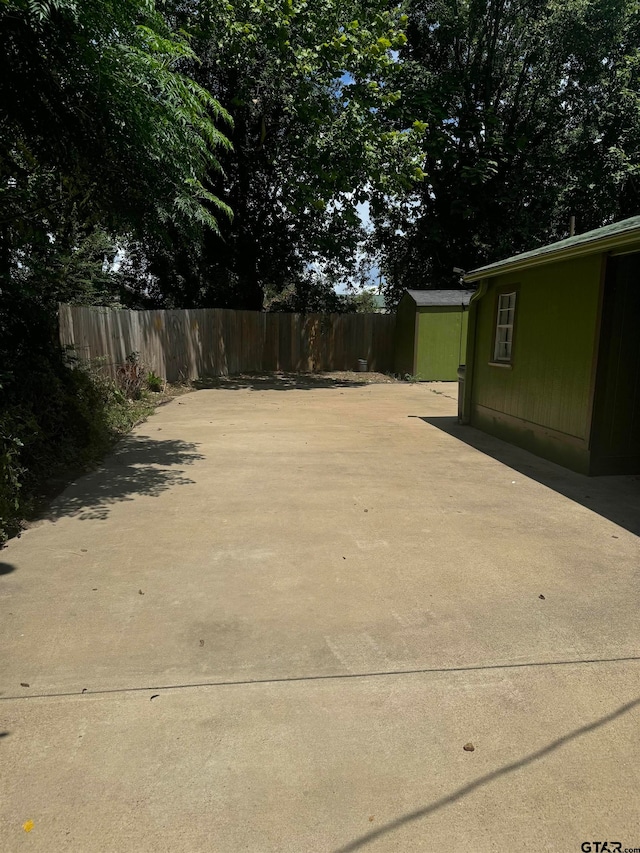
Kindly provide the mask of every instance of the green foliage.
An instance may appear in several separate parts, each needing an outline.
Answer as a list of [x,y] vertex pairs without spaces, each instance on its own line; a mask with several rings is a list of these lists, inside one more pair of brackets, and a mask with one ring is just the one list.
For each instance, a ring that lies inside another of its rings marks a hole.
[[[136,220],[142,211],[162,221],[172,217],[176,209],[191,203],[193,215],[217,227],[208,206],[197,204],[205,201],[221,210],[229,210],[206,190],[200,180],[209,168],[219,168],[214,152],[217,147],[229,147],[229,142],[217,129],[213,120],[229,121],[229,116],[212,95],[179,71],[179,66],[195,58],[185,35],[171,31],[151,1],[143,0],[93,0],[79,4],[70,0],[26,4],[23,0],[6,0],[0,11],[4,50],[2,59],[10,73],[1,73],[1,93],[12,135],[7,133],[8,145],[3,153],[14,167],[48,166],[71,184],[62,190],[78,199],[84,191],[125,217],[135,212]],[[147,200],[140,195],[151,189]]]
[[351,295],[337,293],[331,281],[313,272],[309,273],[296,282],[289,284],[286,288],[280,291],[267,289],[265,295],[265,308],[271,312],[305,313],[349,313],[356,310]]
[[114,3],[103,0],[40,2],[21,0],[5,0],[0,6],[0,33],[4,50],[0,55],[0,100],[3,106],[3,131],[0,141],[0,276],[21,284],[28,275],[42,291],[49,282],[38,284],[38,273],[51,258],[58,267],[86,241],[120,233],[142,236],[163,231],[169,224],[185,233],[205,227],[218,230],[218,215],[230,216],[230,209],[211,190],[207,176],[220,168],[215,152],[231,145],[215,124],[229,121],[229,115],[212,95],[180,70],[195,57],[184,34],[171,31],[150,0],[124,0]]
[[2,407],[0,415],[0,543],[19,530],[20,521],[36,507],[49,482],[60,479],[68,471],[77,472],[97,462],[118,438],[151,412],[154,406],[144,397],[134,403],[125,396],[116,383],[104,374],[99,367],[84,367],[69,360],[64,353],[51,350],[45,358],[40,352],[31,359],[22,359],[12,365],[11,377],[2,390]]
[[377,312],[380,306],[376,295],[372,290],[364,289],[351,298],[356,312],[361,313],[372,313]]
[[580,231],[639,212],[640,125],[639,94],[639,5],[631,0],[519,0],[505,4],[480,0],[411,0],[408,6],[407,43],[401,50],[393,85],[404,94],[394,109],[394,128],[412,127],[421,138],[420,167],[425,178],[410,191],[393,197],[381,193],[371,206],[376,223],[375,248],[380,252],[389,301],[395,304],[403,287],[458,287],[454,266],[466,269],[566,236],[570,215],[575,213]]
[[21,481],[24,471],[19,461],[22,444],[21,440],[14,435],[15,427],[12,420],[5,412],[0,418],[0,543],[5,539],[6,533],[2,519],[11,520],[20,511],[20,497]]
[[147,373],[146,380],[147,388],[151,391],[157,393],[161,393],[164,387],[164,382],[162,378],[154,373],[152,370]]
[[123,273],[131,290],[142,280],[140,305],[151,295],[157,304],[169,306],[211,306],[261,309],[265,294],[280,294],[284,304],[291,304],[291,294],[363,277],[358,249],[364,238],[358,208],[374,191],[387,192],[398,186],[411,186],[417,178],[413,154],[416,134],[390,129],[386,114],[398,102],[399,92],[390,85],[395,53],[405,42],[401,12],[383,0],[319,0],[313,4],[299,0],[240,0],[232,5],[203,0],[197,4],[174,2],[171,14],[173,26],[193,33],[192,46],[200,61],[189,66],[189,73],[227,107],[233,118],[232,149],[219,152],[225,175],[210,174],[215,193],[224,195],[234,212],[234,220],[219,223],[224,241],[204,233],[202,242],[186,245],[180,237],[132,247]]
[[214,191],[209,178],[221,169],[215,153],[231,146],[216,124],[229,125],[230,117],[212,94],[183,73],[196,60],[185,33],[172,30],[151,0],[0,0],[0,101],[3,110],[0,143],[0,407],[0,537],[6,536],[37,497],[42,483],[68,466],[81,466],[94,460],[149,407],[142,392],[145,378],[141,372],[138,387],[127,388],[138,400],[132,403],[115,382],[77,367],[70,368],[57,344],[56,303],[60,300],[90,303],[119,301],[122,282],[113,272],[120,237],[157,238],[169,230],[186,240],[206,230],[218,230],[218,219],[230,216],[229,208]]

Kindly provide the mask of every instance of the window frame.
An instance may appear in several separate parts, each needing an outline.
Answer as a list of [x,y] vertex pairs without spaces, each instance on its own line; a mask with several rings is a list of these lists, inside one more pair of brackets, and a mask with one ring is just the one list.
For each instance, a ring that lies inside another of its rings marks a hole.
[[[495,300],[492,345],[490,364],[500,367],[512,367],[514,358],[514,346],[519,289],[516,284],[502,287],[497,291]],[[499,344],[509,344],[509,352],[507,357],[500,357],[498,353]],[[500,341],[500,329],[510,329],[509,339]],[[510,322],[501,323],[501,312],[511,312]],[[504,297],[513,298],[513,303],[505,307],[503,303]]]

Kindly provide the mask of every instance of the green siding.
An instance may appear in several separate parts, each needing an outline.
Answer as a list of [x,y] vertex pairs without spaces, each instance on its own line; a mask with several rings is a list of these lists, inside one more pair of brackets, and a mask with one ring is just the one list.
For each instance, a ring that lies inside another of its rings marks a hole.
[[416,373],[421,379],[433,381],[456,381],[458,366],[465,362],[468,314],[461,306],[435,306],[418,308],[418,329]]
[[395,344],[395,372],[403,377],[414,373],[414,353],[416,306],[414,300],[406,293],[398,305],[396,319]]
[[[592,371],[599,304],[601,270],[601,255],[595,255],[525,270],[515,275],[505,274],[491,279],[486,293],[477,303],[477,320],[473,372],[472,423],[490,418],[492,412],[505,414],[511,422],[512,439],[516,444],[518,429],[512,419],[521,420],[521,439],[526,441],[527,423],[586,441],[589,437]],[[508,289],[514,285],[518,291],[511,367],[491,366],[498,290]]]
[[591,473],[590,456],[586,444],[570,439],[564,434],[538,427],[524,421],[513,419],[506,415],[488,409],[478,408],[472,411],[471,425],[501,439],[585,475]]

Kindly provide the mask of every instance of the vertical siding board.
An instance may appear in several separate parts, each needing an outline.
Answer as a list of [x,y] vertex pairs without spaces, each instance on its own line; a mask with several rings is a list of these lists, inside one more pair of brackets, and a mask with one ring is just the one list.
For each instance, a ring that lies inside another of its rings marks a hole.
[[241,315],[239,311],[231,310],[231,324],[230,335],[228,341],[228,346],[230,347],[233,357],[230,367],[231,371],[235,374],[242,372],[242,362],[241,357],[243,344],[242,335],[242,330]]
[[213,319],[213,332],[215,344],[215,365],[216,375],[223,376],[228,375],[228,367],[226,349],[224,340],[223,313],[221,310],[216,310]]
[[345,370],[348,357],[346,349],[349,338],[349,319],[348,315],[334,315],[334,321],[336,324],[337,342],[336,351],[336,365],[339,370]]
[[311,314],[302,315],[301,338],[301,362],[303,371],[308,372],[313,370],[315,351],[315,315]]
[[379,365],[382,361],[380,357],[381,355],[379,348],[381,326],[377,322],[377,315],[372,315],[371,349],[370,370],[379,371]]
[[260,313],[258,318],[259,320],[260,336],[256,351],[256,364],[258,365],[257,370],[265,369],[261,366],[265,363],[265,359],[266,327],[267,323],[266,318],[267,317],[266,313]]
[[350,338],[355,341],[356,350],[351,352],[349,360],[350,363],[348,369],[357,370],[358,366],[358,359],[366,359],[366,349],[364,345],[364,330],[361,323],[356,323],[356,315],[350,315],[350,324],[352,328]]
[[292,314],[291,316],[293,321],[292,336],[294,360],[295,366],[294,370],[297,372],[303,371],[305,369],[303,365],[302,340],[302,335],[305,316],[298,314]]
[[327,365],[331,363],[332,353],[334,348],[335,332],[333,317],[326,315],[317,314],[316,317],[316,329],[319,340],[318,349],[318,363],[315,369],[319,371],[323,371],[327,370]]
[[340,322],[342,316],[333,314],[328,316],[327,324],[328,326],[328,334],[330,342],[328,363],[336,366],[336,369],[341,369],[341,358],[342,332]]
[[162,311],[162,335],[165,354],[165,361],[166,379],[169,381],[178,381],[177,355],[173,347],[173,339],[171,321],[171,311]]
[[217,346],[214,331],[215,333],[214,321],[215,309],[202,309],[203,339],[203,344],[205,348],[205,354],[204,358],[205,364],[205,376],[209,377],[218,375],[217,370]]
[[264,315],[265,321],[265,337],[263,363],[265,370],[270,372],[278,370],[278,314],[267,313]]
[[232,328],[233,320],[233,312],[225,309],[221,312],[222,316],[222,333],[226,358],[226,368],[229,376],[236,371],[235,364],[235,358],[231,343],[233,332]]
[[237,361],[236,357],[237,337],[235,327],[235,313],[233,310],[223,309],[223,333],[228,373],[231,375],[237,372]]
[[287,371],[289,368],[289,327],[287,315],[279,315],[278,320],[278,369],[281,371]]
[[357,359],[363,357],[361,344],[362,336],[360,333],[360,324],[355,323],[355,315],[345,315],[346,336],[345,339],[343,370],[357,370]]
[[354,315],[344,315],[344,323],[345,331],[343,351],[343,370],[357,370],[357,358],[362,357],[356,354],[360,352],[360,336],[354,322]]

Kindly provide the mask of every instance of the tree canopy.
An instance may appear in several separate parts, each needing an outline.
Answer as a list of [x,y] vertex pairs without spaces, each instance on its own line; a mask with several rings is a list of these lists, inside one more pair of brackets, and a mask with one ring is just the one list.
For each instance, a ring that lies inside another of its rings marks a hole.
[[230,216],[229,206],[212,192],[208,176],[220,168],[215,153],[231,145],[216,124],[230,122],[229,116],[212,95],[180,70],[195,58],[186,36],[172,29],[149,0],[95,0],[79,3],[74,0],[1,0],[0,5],[0,32],[3,48],[0,58],[0,103],[2,110],[0,145],[0,230],[3,290],[9,290],[12,281],[24,290],[31,271],[43,296],[54,298],[69,291],[68,285],[48,274],[62,256],[72,257],[85,240],[99,227],[107,234],[157,234],[170,224],[184,232],[195,227],[218,231],[218,218]]
[[407,44],[400,50],[393,85],[403,93],[395,108],[393,127],[401,129],[411,124],[422,131],[421,164],[426,179],[410,191],[393,198],[380,194],[373,208],[376,223],[375,246],[380,253],[390,302],[397,301],[403,287],[458,287],[459,279],[452,268],[468,269],[566,235],[572,213],[582,230],[638,212],[639,125],[638,94],[638,4],[627,0],[413,0],[408,4]]
[[201,242],[186,245],[178,238],[140,247],[132,255],[131,281],[153,274],[158,299],[177,305],[213,305],[262,309],[265,293],[298,292],[296,304],[303,305],[314,281],[320,288],[358,278],[359,246],[364,238],[358,208],[376,187],[381,192],[411,182],[411,139],[391,129],[386,115],[400,95],[389,83],[395,54],[405,41],[401,11],[383,0],[285,0],[242,0],[228,5],[202,0],[197,4],[176,3],[172,11],[173,23],[193,33],[192,45],[198,59],[188,70],[233,116],[232,149],[220,153],[223,171],[209,178],[234,211],[233,220],[221,223],[222,240],[205,233]]
[[[636,0],[321,0],[195,0],[85,0],[0,0],[0,29],[5,50],[0,58],[0,267],[5,291],[32,292],[42,297],[101,301],[117,297],[132,305],[264,307],[347,304],[331,297],[335,287],[367,282],[367,267],[377,263],[384,277],[390,306],[404,287],[459,286],[453,267],[468,268],[565,235],[571,214],[581,230],[638,212],[640,16]],[[122,264],[117,276],[108,271],[119,247]],[[361,218],[370,208],[373,226],[367,235]]]

